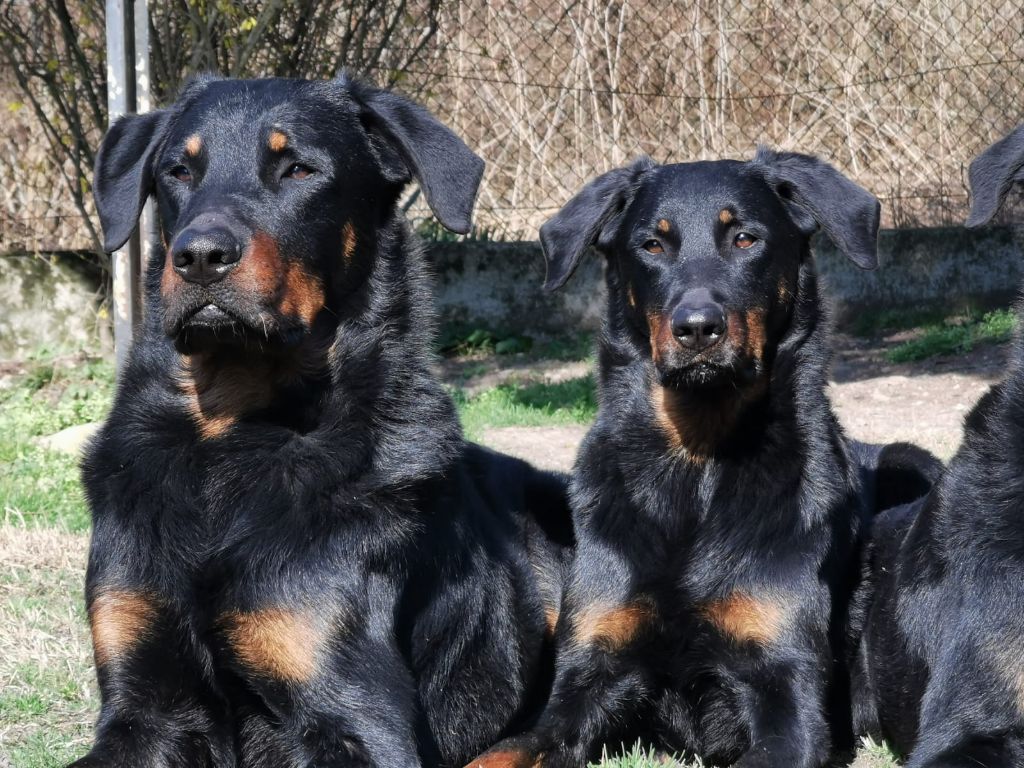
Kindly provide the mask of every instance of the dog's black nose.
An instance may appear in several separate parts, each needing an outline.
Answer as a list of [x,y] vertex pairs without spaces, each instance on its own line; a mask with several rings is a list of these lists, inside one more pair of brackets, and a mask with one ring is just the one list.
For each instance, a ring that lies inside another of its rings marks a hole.
[[698,351],[708,348],[720,341],[726,335],[727,327],[723,306],[708,300],[699,303],[685,302],[674,311],[671,322],[672,333],[680,344],[687,349]]
[[206,286],[223,279],[239,262],[241,255],[241,247],[237,239],[228,231],[222,228],[210,228],[201,230],[184,230],[175,240],[172,246],[172,262],[174,270],[186,281]]

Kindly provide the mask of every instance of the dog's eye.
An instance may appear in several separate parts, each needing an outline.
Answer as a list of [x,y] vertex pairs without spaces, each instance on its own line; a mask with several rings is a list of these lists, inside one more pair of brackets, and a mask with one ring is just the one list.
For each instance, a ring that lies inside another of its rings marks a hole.
[[189,169],[183,165],[177,165],[170,170],[169,174],[178,181],[184,183],[190,183],[192,179],[192,175]]
[[300,163],[295,163],[288,167],[288,168],[283,175],[283,178],[289,178],[299,180],[304,179],[314,173],[313,169]]
[[739,232],[734,239],[734,245],[739,248],[743,249],[747,249],[754,245],[757,241],[757,238],[750,234],[745,232]]
[[645,242],[642,247],[651,254],[660,254],[664,252],[664,248],[660,242],[654,239],[652,239]]

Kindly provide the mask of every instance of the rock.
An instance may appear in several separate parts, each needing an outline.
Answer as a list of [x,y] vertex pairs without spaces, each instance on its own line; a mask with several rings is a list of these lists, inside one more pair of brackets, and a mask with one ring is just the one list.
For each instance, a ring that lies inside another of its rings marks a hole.
[[73,455],[80,455],[88,442],[101,426],[101,422],[96,422],[71,426],[51,435],[37,438],[36,443],[45,449]]

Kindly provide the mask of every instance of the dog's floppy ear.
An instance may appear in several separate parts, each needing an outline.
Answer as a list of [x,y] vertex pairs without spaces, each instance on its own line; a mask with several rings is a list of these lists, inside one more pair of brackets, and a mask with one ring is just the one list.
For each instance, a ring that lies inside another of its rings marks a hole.
[[485,164],[459,137],[424,108],[399,95],[342,77],[342,82],[364,110],[364,120],[371,134],[377,134],[387,146],[380,157],[385,175],[391,182],[406,183],[411,175],[419,182],[428,204],[440,223],[450,230],[462,234],[468,233],[471,227],[471,216]]
[[648,157],[641,157],[629,166],[612,170],[599,176],[584,187],[575,195],[550,219],[540,227],[540,238],[546,266],[544,290],[553,291],[563,286],[571,276],[589,247],[606,245],[612,234],[612,225],[631,200],[641,174],[655,165]]
[[880,221],[880,203],[874,196],[847,178],[831,165],[809,155],[774,151],[761,146],[752,163],[760,167],[765,179],[781,199],[799,228],[810,234],[820,227],[846,256],[862,269],[874,269],[877,265],[877,240]]
[[999,210],[1014,182],[1024,182],[1024,124],[1005,137],[992,145],[972,161],[969,170],[969,179],[972,195],[972,207],[966,226],[977,227],[987,223]]
[[107,131],[97,155],[94,172],[93,192],[104,235],[104,250],[110,253],[123,246],[133,232],[144,204],[153,187],[153,156],[162,139],[170,118],[170,113],[165,110],[157,110],[145,114],[121,116]]

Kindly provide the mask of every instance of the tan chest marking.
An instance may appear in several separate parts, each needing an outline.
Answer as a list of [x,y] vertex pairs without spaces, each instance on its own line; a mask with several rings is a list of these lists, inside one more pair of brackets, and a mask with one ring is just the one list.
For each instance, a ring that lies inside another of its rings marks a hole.
[[270,406],[273,395],[273,372],[266,367],[247,368],[231,364],[218,365],[213,361],[186,356],[182,358],[181,368],[177,376],[178,387],[186,399],[186,406],[203,439],[212,439],[224,436],[245,413]]

